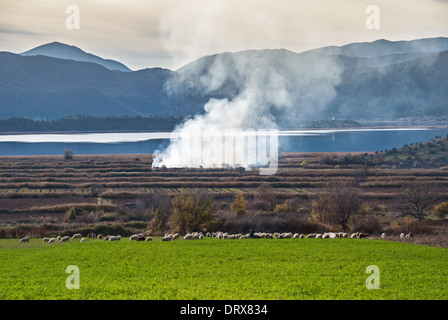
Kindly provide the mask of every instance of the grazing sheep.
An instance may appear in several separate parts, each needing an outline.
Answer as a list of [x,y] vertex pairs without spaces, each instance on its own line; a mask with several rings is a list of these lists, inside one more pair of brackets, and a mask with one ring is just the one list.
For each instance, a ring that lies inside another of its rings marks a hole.
[[110,235],[107,236],[102,239],[105,241],[109,241],[109,238],[112,236]]
[[297,233],[296,232],[293,236],[293,239],[298,239],[300,235]]
[[72,236],[72,240],[76,239],[80,238],[78,239],[82,238],[82,235],[79,233],[77,233]]
[[352,233],[350,237],[352,239],[358,238],[357,237],[357,233]]
[[104,237],[104,235],[102,234],[98,234],[97,237],[97,239],[103,239]]
[[189,233],[187,233],[183,238],[183,240],[191,240],[193,235]]
[[61,243],[64,242],[68,242],[70,238],[69,236],[66,236],[62,237],[60,241]]
[[48,243],[48,242],[50,239],[51,238],[45,237],[43,239],[43,243]]
[[382,233],[381,236],[382,239],[385,239],[386,237],[386,233]]
[[119,241],[121,240],[121,236],[110,236],[108,240],[111,241]]
[[59,242],[61,241],[62,237],[61,236],[57,236],[56,241]]
[[344,238],[348,238],[348,233],[343,233],[342,237]]
[[211,236],[212,238],[212,234],[209,232],[207,232],[206,235],[206,237],[210,238]]
[[30,241],[30,237],[25,237],[21,238],[21,240],[19,242],[19,244],[23,242],[29,242]]
[[131,235],[129,239],[130,239],[130,241],[136,240],[140,237],[139,236],[138,234],[134,234],[132,235]]
[[407,233],[405,237],[408,238],[413,238],[413,237],[412,233],[408,233],[408,235]]
[[49,244],[54,243],[55,243],[55,238],[50,238],[47,243]]
[[405,234],[403,233],[402,234],[401,232],[400,237],[402,240],[405,236]]
[[137,237],[136,241],[145,241],[146,240],[144,235],[142,234],[138,234],[138,239]]
[[361,239],[366,238],[370,235],[362,233],[359,233],[358,232],[357,237]]
[[318,234],[317,233],[316,238],[322,238],[322,234]]
[[86,241],[85,238],[81,238],[80,241],[82,243]]
[[299,237],[301,239],[305,238],[304,237],[304,234],[300,234]]
[[192,240],[196,240],[199,239],[199,234],[197,233],[193,233],[193,234],[191,238]]
[[337,233],[329,232],[327,234],[327,232],[323,234],[322,237],[323,238],[333,239],[339,237],[343,237],[341,236],[343,235],[339,236],[338,235]]
[[180,236],[180,234],[179,233],[175,233],[172,238],[171,240],[178,240]]
[[150,236],[148,236],[145,241],[152,241],[152,237]]
[[309,234],[305,237],[308,238],[316,238],[317,234],[316,233],[312,233],[310,234]]
[[171,234],[167,234],[163,237],[162,241],[171,241],[172,239],[172,235]]

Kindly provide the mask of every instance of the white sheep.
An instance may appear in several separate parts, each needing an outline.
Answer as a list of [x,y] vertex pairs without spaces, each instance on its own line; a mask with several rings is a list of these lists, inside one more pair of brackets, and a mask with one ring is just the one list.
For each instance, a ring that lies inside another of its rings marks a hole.
[[148,236],[145,241],[152,241],[152,237],[150,236]]
[[317,233],[316,238],[322,238],[322,234],[318,234]]
[[196,240],[199,239],[199,234],[197,233],[193,233],[193,234],[191,238],[192,240]]
[[54,243],[55,243],[55,238],[50,238],[47,243],[49,244]]
[[310,234],[309,234],[305,237],[308,238],[316,238],[317,234],[316,233],[312,233]]
[[61,238],[60,240],[61,244],[63,242],[68,242],[70,238],[69,236],[65,236]]
[[82,243],[86,241],[85,238],[81,238],[80,241]]
[[358,237],[358,234],[356,233],[352,233],[350,237],[352,239],[353,239]]
[[82,237],[81,233],[77,233],[72,236],[72,240],[77,239],[83,238]]
[[30,237],[23,237],[19,242],[19,244],[25,242],[29,242],[30,241]]
[[189,233],[187,233],[183,238],[183,240],[191,240],[193,235]]
[[301,239],[305,238],[304,237],[304,234],[300,234],[299,237]]
[[43,239],[43,243],[48,243],[48,242],[50,239],[51,238],[45,237]]
[[401,239],[405,238],[405,234],[403,233],[401,233],[400,236]]
[[333,239],[338,237],[338,234],[333,232],[328,232],[327,234],[327,232],[323,234],[322,237],[323,238]]
[[59,242],[61,241],[62,237],[61,236],[57,236],[56,241]]
[[109,241],[120,241],[121,240],[121,236],[110,236],[109,239]]
[[385,239],[386,237],[386,233],[382,233],[381,236],[382,239]]
[[130,241],[136,240],[140,237],[139,236],[138,234],[134,234],[132,235],[131,235],[129,239],[130,239]]

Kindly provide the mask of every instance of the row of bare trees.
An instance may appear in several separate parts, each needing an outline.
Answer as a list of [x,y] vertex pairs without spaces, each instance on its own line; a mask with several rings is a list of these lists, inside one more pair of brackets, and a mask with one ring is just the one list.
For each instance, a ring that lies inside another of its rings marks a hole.
[[[165,196],[156,193],[150,194],[145,198],[145,205],[150,211],[152,218],[149,226],[152,231],[164,232],[168,230],[184,234],[192,231],[213,229],[213,225],[216,221],[215,216],[213,199],[210,193],[198,191],[200,192],[186,192],[178,194],[173,197]],[[367,216],[373,210],[364,200],[360,188],[355,184],[339,183],[330,185],[315,192],[311,199],[311,216],[314,221],[330,225],[336,225],[348,232],[353,220],[360,216]],[[398,209],[404,216],[410,216],[422,222],[434,209],[437,202],[441,199],[436,185],[429,183],[416,183],[405,186],[400,194]],[[264,212],[286,212],[291,209],[297,212],[296,203],[290,199],[283,204],[275,206],[275,190],[268,185],[261,185],[253,196],[252,209],[260,209]],[[248,211],[248,201],[243,193],[237,193],[229,207],[230,210],[238,216],[245,216]],[[443,217],[448,211],[448,206],[445,202],[436,206]]]

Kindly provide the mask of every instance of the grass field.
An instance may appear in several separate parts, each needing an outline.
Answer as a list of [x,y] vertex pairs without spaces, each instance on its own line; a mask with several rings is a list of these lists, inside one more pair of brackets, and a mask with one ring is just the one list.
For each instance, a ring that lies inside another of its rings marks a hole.
[[[82,243],[75,241],[53,245],[43,244],[41,239],[32,238],[30,243],[18,244],[18,239],[0,239],[0,299],[149,299],[210,300],[261,299],[265,300],[336,299],[424,299],[448,299],[448,249],[380,240],[350,239],[282,239],[222,240],[207,238],[203,240],[162,242],[159,238],[151,242],[132,242],[125,238],[117,242],[107,242],[95,239]],[[66,279],[71,275],[65,271],[70,264],[79,267],[80,289],[67,290]],[[366,280],[371,275],[365,272],[369,264],[379,267],[380,289],[367,289]]]

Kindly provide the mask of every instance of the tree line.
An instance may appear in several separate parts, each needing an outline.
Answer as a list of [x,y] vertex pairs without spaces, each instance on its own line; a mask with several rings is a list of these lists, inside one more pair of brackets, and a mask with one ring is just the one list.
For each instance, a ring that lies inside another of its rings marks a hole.
[[[241,221],[241,225],[247,221],[246,217],[256,216],[268,223],[275,224],[276,217],[287,215],[294,217],[300,217],[303,199],[291,198],[278,202],[275,191],[269,184],[261,184],[251,198],[243,193],[234,193],[233,202],[228,205],[218,204],[218,209],[211,193],[204,191],[186,191],[172,197],[164,194],[154,193],[147,195],[145,199],[145,207],[149,207],[152,218],[148,226],[149,231],[157,233],[176,232],[183,234],[196,231],[213,231],[223,224],[219,221],[216,211],[226,211],[234,215],[233,221]],[[330,184],[326,187],[322,187],[309,197],[311,206],[305,210],[309,215],[308,222],[323,226],[329,226],[347,232],[359,226],[356,221],[375,221],[375,210],[363,199],[360,189],[355,183],[344,183]],[[404,186],[401,191],[398,201],[392,210],[399,211],[402,217],[410,216],[418,223],[422,223],[431,215],[435,215],[444,220],[448,213],[448,202],[438,192],[437,185],[430,183],[415,183]],[[384,229],[380,227],[376,229]]]
[[119,117],[112,116],[108,117],[97,117],[81,115],[75,115],[48,121],[44,120],[35,120],[21,117],[17,117],[6,119],[0,119],[0,132],[48,132],[61,131],[65,132],[70,131],[160,131],[172,131],[178,125],[184,121],[185,117],[176,116],[158,117],[125,116]]

